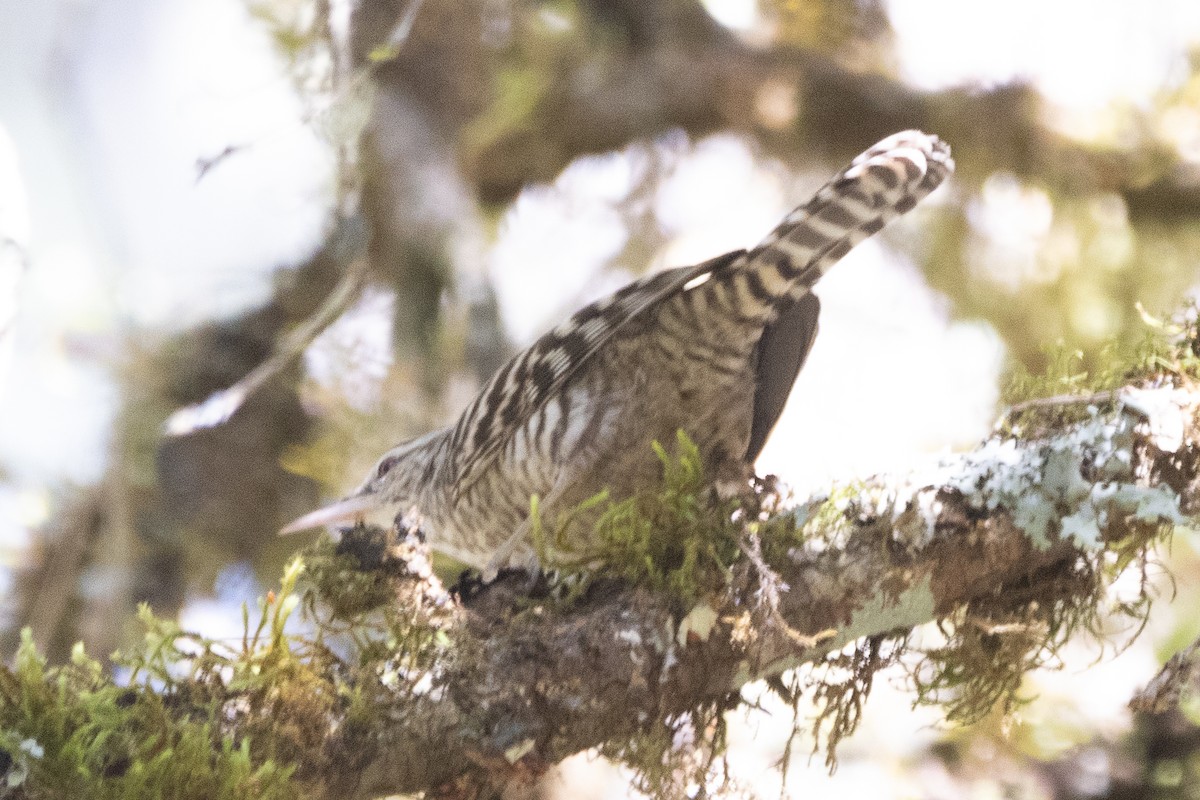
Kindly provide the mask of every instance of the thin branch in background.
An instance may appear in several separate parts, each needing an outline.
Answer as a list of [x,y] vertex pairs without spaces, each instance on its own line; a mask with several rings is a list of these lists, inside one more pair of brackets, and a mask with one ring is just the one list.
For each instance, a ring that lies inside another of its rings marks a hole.
[[1117,390],[1109,390],[1081,395],[1060,395],[1030,399],[1016,403],[1007,409],[1000,421],[1000,425],[1011,415],[1034,409],[1043,409],[1056,407],[1096,405],[1115,401],[1119,395]]
[[416,18],[424,0],[411,0],[404,13],[393,28],[386,41],[382,50],[378,47],[370,56],[373,63],[394,59],[409,36],[415,23]]
[[[286,368],[331,324],[348,309],[361,293],[369,263],[361,254],[363,237],[360,224],[344,235],[360,241],[350,243],[354,253],[342,278],[327,299],[316,312],[280,341],[271,356],[231,387],[214,393],[203,401],[176,410],[165,421],[163,431],[165,436],[178,437],[223,424],[257,391]],[[371,52],[369,65],[356,71],[345,85],[335,88],[333,99],[325,113],[330,113],[339,106],[353,103],[356,96],[366,89],[375,69],[381,64],[396,57],[410,35],[423,0],[411,0],[384,43]],[[338,150],[340,174],[345,175],[356,170],[352,143],[358,139],[358,129],[337,138],[344,143]],[[197,158],[197,183],[213,168],[249,145],[229,145],[213,158]],[[331,22],[329,30],[331,41],[336,39],[332,22],[333,8],[329,6],[325,18]],[[349,210],[347,219],[357,219],[357,215]],[[365,126],[367,117],[363,115],[362,122],[356,129]],[[311,123],[316,114],[305,119]]]
[[367,260],[360,255],[365,239],[361,224],[354,224],[352,220],[342,225],[346,229],[334,235],[344,239],[339,244],[351,247],[356,256],[350,259],[342,278],[316,312],[278,341],[272,355],[232,386],[214,393],[203,401],[176,410],[166,420],[163,429],[164,436],[175,437],[183,436],[224,423],[253,395],[300,356],[324,330],[344,313],[358,297],[365,283]]
[[1194,695],[1200,691],[1200,638],[1175,654],[1152,680],[1130,700],[1129,706],[1133,711],[1156,714],[1160,714],[1177,707],[1185,696]]

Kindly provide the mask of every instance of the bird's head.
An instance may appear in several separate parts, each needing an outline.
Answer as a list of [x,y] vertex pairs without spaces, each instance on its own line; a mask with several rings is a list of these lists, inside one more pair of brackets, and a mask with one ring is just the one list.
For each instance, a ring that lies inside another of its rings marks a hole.
[[385,507],[406,509],[412,506],[419,506],[437,477],[440,455],[448,431],[440,430],[398,444],[379,458],[361,485],[343,499],[304,515],[280,529],[280,536],[357,520],[370,511]]

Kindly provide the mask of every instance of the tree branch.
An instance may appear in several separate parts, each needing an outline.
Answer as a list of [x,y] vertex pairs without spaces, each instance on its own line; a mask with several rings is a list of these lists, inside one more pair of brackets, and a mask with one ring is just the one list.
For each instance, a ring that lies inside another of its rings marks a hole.
[[[1012,697],[1022,675],[1078,628],[1096,632],[1106,590],[1123,570],[1142,564],[1153,542],[1200,510],[1200,396],[1188,378],[1169,373],[1102,395],[1017,412],[982,446],[916,479],[871,481],[795,509],[782,509],[774,492],[762,487],[745,498],[733,519],[715,514],[710,542],[719,579],[669,591],[621,578],[615,563],[565,571],[553,580],[511,571],[485,587],[464,582],[450,595],[435,577],[420,537],[359,526],[336,544],[323,539],[304,558],[311,632],[298,641],[285,632],[301,567],[294,566],[239,645],[202,640],[148,615],[145,651],[123,660],[133,671],[135,690],[114,686],[80,654],[59,673],[45,671],[27,643],[14,670],[0,670],[0,744],[33,787],[83,796],[129,774],[146,783],[153,770],[175,770],[164,780],[179,781],[187,758],[159,759],[163,746],[200,761],[218,787],[233,780],[230,797],[292,796],[254,793],[273,779],[315,798],[362,798],[421,791],[435,797],[491,797],[526,782],[569,755],[598,745],[636,755],[646,736],[665,731],[666,752],[681,721],[711,720],[738,703],[741,686],[806,664],[848,666],[853,678],[839,685],[817,677],[809,683],[828,748],[854,727],[875,671],[896,659],[879,655],[886,640],[902,645],[912,628],[937,620],[948,644],[924,653],[913,675],[922,701],[941,703],[951,719],[969,719]],[[225,744],[188,750],[182,744],[215,735]],[[662,750],[640,766],[662,768]]]
[[[906,630],[1009,592],[1020,605],[1048,594],[1068,576],[1079,576],[1078,561],[1147,542],[1197,508],[1197,455],[1200,449],[1193,418],[1200,396],[1169,388],[1124,391],[1112,407],[1072,426],[1024,442],[999,435],[926,480],[898,487],[875,481],[841,502],[839,517],[821,522],[822,531],[772,566],[787,585],[780,608],[789,626],[810,634],[832,627],[837,636],[806,650],[764,616],[758,580],[746,559],[735,565],[730,591],[713,602],[717,620],[711,628],[680,635],[680,610],[667,596],[609,582],[594,587],[583,601],[565,610],[548,603],[522,607],[524,576],[509,576],[447,611],[443,623],[462,652],[445,669],[435,670],[431,690],[411,702],[396,723],[367,732],[334,734],[327,746],[361,758],[361,767],[326,777],[325,795],[366,797],[435,787],[482,766],[519,777],[522,766],[554,763],[573,753],[632,734],[645,722],[724,698],[745,684],[821,658],[860,638]],[[1067,600],[1092,596],[1094,583],[1066,581]],[[983,625],[992,635],[1003,628]]]

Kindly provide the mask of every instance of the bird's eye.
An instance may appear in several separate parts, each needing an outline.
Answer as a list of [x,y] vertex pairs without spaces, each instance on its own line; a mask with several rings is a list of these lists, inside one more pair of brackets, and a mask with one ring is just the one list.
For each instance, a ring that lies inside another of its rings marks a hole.
[[397,464],[400,459],[396,456],[388,456],[381,461],[377,469],[377,478],[381,478],[387,474]]

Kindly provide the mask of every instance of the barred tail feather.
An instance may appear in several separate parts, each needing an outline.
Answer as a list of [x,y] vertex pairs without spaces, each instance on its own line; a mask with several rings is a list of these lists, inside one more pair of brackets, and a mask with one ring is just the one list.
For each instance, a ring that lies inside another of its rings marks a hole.
[[[575,313],[501,368],[464,412],[452,430],[450,451],[455,454],[449,473],[456,476],[455,489],[465,492],[495,459],[501,447],[615,335],[630,322],[674,297],[684,297],[679,324],[683,330],[702,320],[736,319],[741,329],[757,343],[763,326],[771,323],[803,296],[827,269],[858,243],[913,207],[954,169],[948,147],[936,137],[913,130],[889,136],[859,156],[807,203],[791,213],[760,245],[747,253],[731,253],[696,266],[671,270],[641,279]],[[672,324],[665,318],[657,320],[660,326]]]
[[882,140],[855,158],[849,167],[825,184],[808,202],[794,210],[761,243],[744,256],[743,266],[758,274],[752,293],[757,294],[764,288],[782,304],[806,294],[827,270],[855,246],[911,209],[954,171],[949,146],[937,137],[917,131],[904,131]]

